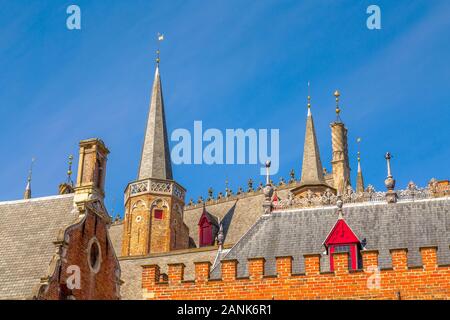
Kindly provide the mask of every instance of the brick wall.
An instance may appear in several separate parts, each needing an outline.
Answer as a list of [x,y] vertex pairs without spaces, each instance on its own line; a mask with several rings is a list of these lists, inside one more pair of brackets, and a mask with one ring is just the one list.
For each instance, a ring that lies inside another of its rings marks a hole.
[[[120,266],[109,238],[106,221],[92,212],[86,208],[86,216],[80,222],[69,227],[65,234],[64,248],[61,253],[62,259],[55,264],[56,266],[53,274],[48,281],[48,285],[43,287],[37,298],[48,300],[68,299],[85,300],[104,300],[118,299],[120,290],[119,275],[120,277]],[[89,267],[89,249],[91,241],[94,237],[98,242],[100,249],[101,261],[99,269],[96,273]],[[80,288],[69,289],[67,285],[69,277],[74,274],[73,270],[73,266],[79,267],[80,283]]]
[[248,261],[249,276],[244,278],[237,278],[237,260],[222,260],[222,278],[217,280],[209,279],[211,262],[199,262],[195,264],[195,281],[184,281],[184,264],[170,264],[168,270],[168,281],[160,281],[160,268],[156,265],[149,265],[143,266],[142,278],[144,297],[148,299],[186,299],[190,300],[203,299],[450,299],[450,265],[438,266],[437,261],[437,247],[424,247],[420,249],[422,257],[422,266],[408,268],[407,261],[407,249],[391,249],[392,268],[379,270],[378,275],[375,271],[378,267],[378,250],[361,251],[364,266],[362,270],[348,271],[348,253],[334,253],[335,272],[320,273],[320,254],[314,254],[304,255],[305,263],[305,274],[292,274],[292,266],[293,258],[289,256],[276,258],[276,275],[264,275],[264,258],[253,258]]

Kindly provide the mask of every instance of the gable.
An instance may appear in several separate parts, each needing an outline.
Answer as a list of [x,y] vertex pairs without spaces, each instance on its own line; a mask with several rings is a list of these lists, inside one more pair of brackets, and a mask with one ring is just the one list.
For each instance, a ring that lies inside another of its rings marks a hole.
[[327,246],[337,244],[342,244],[355,243],[360,242],[360,241],[345,221],[344,219],[339,219],[334,226],[331,231],[324,243]]

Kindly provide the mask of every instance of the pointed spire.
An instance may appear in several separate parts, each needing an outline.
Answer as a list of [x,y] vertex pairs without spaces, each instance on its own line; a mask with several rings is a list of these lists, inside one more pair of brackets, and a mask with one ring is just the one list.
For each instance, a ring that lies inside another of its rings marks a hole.
[[30,199],[31,197],[31,184],[32,176],[33,164],[35,160],[34,156],[31,161],[31,163],[28,176],[27,178],[27,182],[24,194],[24,199]]
[[356,191],[357,193],[361,193],[364,192],[364,181],[362,172],[361,167],[360,160],[361,160],[360,156],[359,143],[361,142],[361,138],[357,138],[358,147],[357,158],[358,165],[357,174]]
[[158,63],[156,67],[151,100],[146,129],[140,164],[139,169],[138,179],[157,178],[159,179],[172,180],[172,172],[168,139],[167,131],[161,82]]
[[[308,93],[308,112],[306,124],[303,158],[301,180],[301,184],[325,184],[323,173],[323,168],[321,162],[319,149],[316,136],[312,114],[311,111],[310,96]],[[309,90],[309,82],[308,84],[308,92]]]

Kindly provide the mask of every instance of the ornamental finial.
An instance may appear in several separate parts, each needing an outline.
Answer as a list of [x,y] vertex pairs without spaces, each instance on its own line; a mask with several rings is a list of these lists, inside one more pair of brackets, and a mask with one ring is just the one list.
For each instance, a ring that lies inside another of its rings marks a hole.
[[310,83],[308,80],[308,93],[307,100],[308,116],[312,115],[311,114],[311,110],[310,112],[311,104],[310,88]]
[[73,186],[73,182],[71,178],[72,173],[72,167],[73,159],[74,159],[73,155],[69,155],[68,160],[69,160],[68,163],[67,180],[67,183],[71,186]]
[[340,92],[337,90],[336,89],[334,93],[336,104],[335,112],[336,112],[337,121],[340,121],[340,109],[339,104]]
[[28,174],[26,188],[24,194],[24,199],[30,199],[31,197],[31,184],[33,169],[33,165],[35,161],[35,160],[34,156],[31,160],[31,162],[29,172]]
[[271,184],[270,181],[270,170],[271,162],[272,161],[268,160],[265,162],[266,172],[266,185],[270,185]]
[[360,154],[360,145],[361,139],[359,136],[357,139],[358,150],[357,153],[358,168],[358,172],[360,172],[360,159],[361,161]]

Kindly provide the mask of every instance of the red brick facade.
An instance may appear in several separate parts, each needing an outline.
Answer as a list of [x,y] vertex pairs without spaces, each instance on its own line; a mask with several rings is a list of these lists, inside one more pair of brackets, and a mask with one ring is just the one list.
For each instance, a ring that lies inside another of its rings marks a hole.
[[210,280],[209,276],[211,264],[207,262],[200,262],[195,264],[195,281],[183,281],[184,269],[184,264],[175,264],[169,265],[167,282],[160,282],[160,266],[154,265],[143,266],[142,280],[145,299],[188,299],[192,300],[217,299],[450,299],[450,265],[438,266],[437,261],[437,247],[425,247],[420,249],[422,260],[422,266],[407,268],[407,249],[391,249],[392,268],[386,269],[381,269],[377,275],[375,271],[378,267],[378,251],[374,250],[361,252],[363,259],[363,270],[348,271],[348,253],[334,253],[335,272],[320,273],[320,254],[304,255],[305,261],[305,274],[292,274],[292,257],[277,257],[276,262],[277,276],[264,276],[264,258],[253,258],[248,261],[249,277],[237,278],[237,260],[222,260],[222,278],[217,280]]
[[[37,298],[47,300],[71,299],[82,300],[110,300],[119,299],[120,285],[120,266],[109,238],[106,221],[89,209],[85,210],[86,215],[77,223],[68,228],[60,244],[60,254],[63,258],[57,258],[52,262],[51,267],[53,266],[53,274],[47,280],[45,285],[41,285],[39,291]],[[94,240],[100,247],[99,253],[100,259],[98,270],[89,265],[90,247]],[[71,280],[76,273],[80,274],[79,288],[71,288],[74,282]]]

